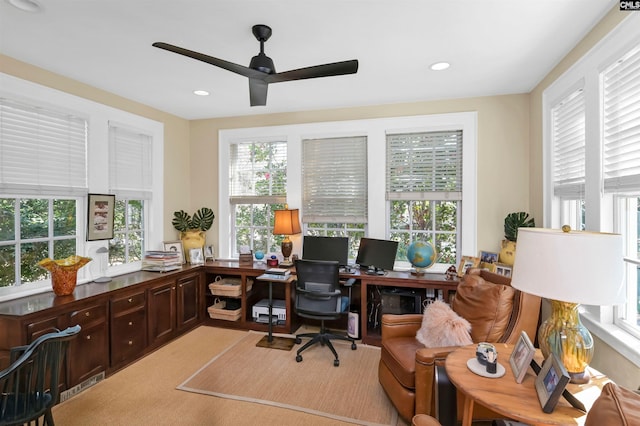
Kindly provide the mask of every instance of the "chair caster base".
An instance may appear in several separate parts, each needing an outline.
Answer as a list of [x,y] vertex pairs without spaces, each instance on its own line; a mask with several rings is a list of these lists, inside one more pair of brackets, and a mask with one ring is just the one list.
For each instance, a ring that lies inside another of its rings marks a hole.
[[356,350],[357,348],[357,346],[355,342],[352,342],[351,348],[352,350]]
[[303,358],[301,355],[297,355],[296,358],[296,362],[302,362]]
[[340,363],[338,359],[335,359],[333,363],[334,366],[337,367],[341,364]]

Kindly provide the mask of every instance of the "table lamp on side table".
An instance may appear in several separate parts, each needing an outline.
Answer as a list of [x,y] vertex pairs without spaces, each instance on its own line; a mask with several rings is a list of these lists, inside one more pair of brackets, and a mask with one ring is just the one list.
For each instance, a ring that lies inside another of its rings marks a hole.
[[543,322],[538,331],[538,341],[545,360],[551,351],[558,356],[571,376],[571,383],[587,383],[590,378],[586,368],[592,359],[594,348],[592,336],[579,320],[578,305],[611,305],[625,302],[623,282],[623,242],[622,235],[571,230],[567,225],[561,230],[530,228],[519,228],[518,238],[511,285],[521,291],[549,299],[551,303],[551,316]]
[[299,210],[295,209],[289,210],[286,204],[284,210],[275,210],[273,235],[285,235],[283,242],[282,240],[281,249],[284,260],[279,264],[282,266],[293,266],[293,262],[290,260],[293,244],[289,238],[289,235],[302,233],[301,232],[299,217]]

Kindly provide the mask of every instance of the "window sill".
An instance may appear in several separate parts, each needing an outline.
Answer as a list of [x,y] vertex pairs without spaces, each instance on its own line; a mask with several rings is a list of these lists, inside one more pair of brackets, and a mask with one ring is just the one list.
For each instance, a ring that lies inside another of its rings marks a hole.
[[604,324],[595,320],[593,316],[585,313],[581,313],[581,320],[591,333],[609,345],[624,357],[640,368],[640,340],[613,324]]

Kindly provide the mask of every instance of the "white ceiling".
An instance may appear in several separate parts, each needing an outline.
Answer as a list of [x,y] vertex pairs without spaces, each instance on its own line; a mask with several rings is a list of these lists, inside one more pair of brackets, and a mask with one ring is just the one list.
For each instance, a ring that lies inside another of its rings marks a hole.
[[[42,7],[38,14],[15,9],[7,0],[0,0],[0,53],[187,119],[193,119],[358,106],[529,92],[618,1],[614,0],[84,0],[36,0]],[[244,65],[259,51],[259,44],[250,31],[253,24],[268,24],[273,30],[273,35],[265,45],[265,53],[274,60],[278,72],[331,62],[359,59],[358,74],[270,84],[266,107],[250,107],[247,78],[208,64],[152,47],[152,42],[161,41]],[[436,72],[429,70],[429,64],[447,60],[452,66],[446,71]],[[205,89],[212,94],[202,98],[192,94],[195,89]]]

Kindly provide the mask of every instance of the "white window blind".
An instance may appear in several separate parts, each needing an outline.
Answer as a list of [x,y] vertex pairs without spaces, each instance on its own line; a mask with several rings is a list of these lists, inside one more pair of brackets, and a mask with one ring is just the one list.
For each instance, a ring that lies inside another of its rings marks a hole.
[[281,204],[286,202],[286,173],[287,145],[285,141],[273,141],[271,142],[253,142],[235,143],[230,145],[230,182],[230,200],[232,204],[246,204],[250,203],[265,204]]
[[552,110],[553,177],[554,195],[566,199],[580,199],[584,197],[585,175],[585,103],[583,91],[581,87],[559,102]]
[[303,223],[367,223],[367,138],[363,137],[347,137],[303,140],[303,162],[302,166],[303,180]]
[[462,131],[441,131],[387,135],[387,168],[386,172],[387,200],[462,200]]
[[152,137],[134,130],[110,124],[109,129],[109,191],[120,199],[150,200],[152,196]]
[[604,178],[604,188],[606,192],[626,193],[640,191],[640,46],[631,51],[620,60],[604,71],[602,75],[603,87],[603,108],[604,154],[603,158]]
[[0,97],[0,190],[5,193],[19,193],[33,195],[57,194],[74,195],[86,194],[88,190],[87,177],[87,121],[83,118],[67,113],[31,105]]

